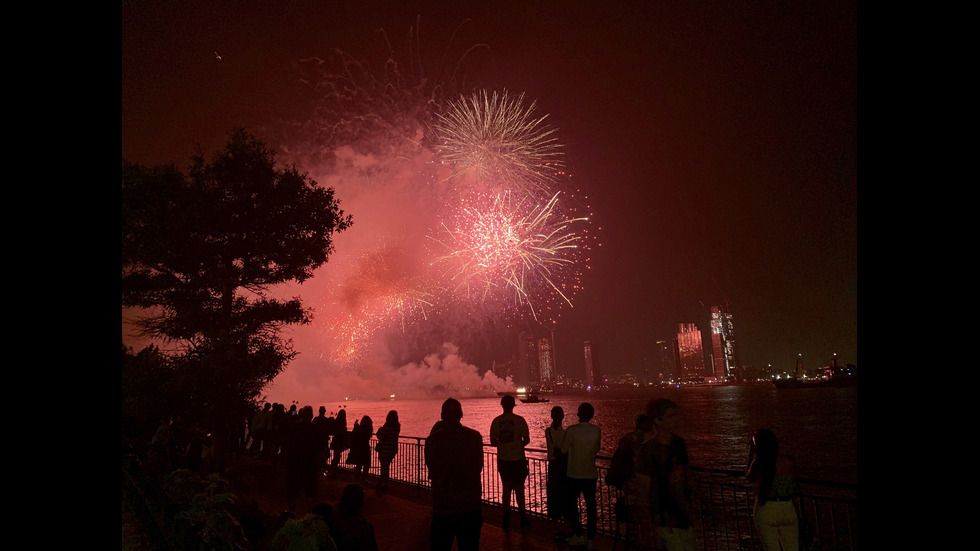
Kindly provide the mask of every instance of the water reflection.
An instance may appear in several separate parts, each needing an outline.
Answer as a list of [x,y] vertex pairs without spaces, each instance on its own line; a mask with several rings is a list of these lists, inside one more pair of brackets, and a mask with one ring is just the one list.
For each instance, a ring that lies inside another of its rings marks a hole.
[[[531,448],[545,449],[544,431],[550,422],[550,410],[555,404],[564,408],[566,426],[577,422],[576,411],[580,402],[587,401],[595,405],[596,413],[593,422],[603,430],[601,455],[611,456],[619,437],[633,428],[635,416],[642,411],[650,398],[667,397],[678,403],[685,427],[692,465],[737,470],[744,470],[749,436],[757,427],[771,428],[779,437],[783,451],[796,457],[800,477],[857,483],[857,388],[778,390],[765,386],[720,386],[670,389],[646,394],[613,396],[600,394],[550,396],[550,402],[531,404],[518,403],[515,412],[527,420],[531,433]],[[403,436],[426,436],[438,418],[442,399],[411,401],[352,401],[344,403],[323,403],[329,413],[346,406],[349,416],[370,415],[378,425],[390,409],[399,410]],[[462,423],[479,431],[488,444],[490,420],[501,413],[498,397],[461,399],[464,413]]]

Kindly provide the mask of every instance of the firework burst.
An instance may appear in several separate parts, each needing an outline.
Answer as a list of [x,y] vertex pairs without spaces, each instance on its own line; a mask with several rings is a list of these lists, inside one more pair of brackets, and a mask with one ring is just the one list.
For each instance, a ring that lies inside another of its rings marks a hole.
[[544,124],[547,115],[537,117],[535,113],[536,101],[525,106],[524,95],[511,96],[505,91],[501,94],[484,90],[448,103],[444,112],[437,114],[432,126],[435,135],[434,148],[441,158],[453,167],[454,177],[471,179],[480,185],[493,188],[508,187],[532,195],[547,191],[562,163],[562,148],[555,135],[556,130]]
[[415,261],[403,250],[391,244],[383,244],[376,250],[361,255],[357,263],[357,270],[339,288],[335,294],[337,301],[334,305],[335,313],[325,332],[335,340],[329,355],[337,363],[346,363],[358,356],[379,331],[397,326],[404,332],[407,324],[420,319],[427,319],[429,312],[436,307],[436,297],[428,289],[432,286],[426,284],[427,277],[420,273]]
[[340,50],[326,57],[303,60],[297,65],[312,100],[311,116],[285,123],[279,130],[283,158],[337,190],[357,222],[338,242],[316,322],[319,357],[346,369],[366,364],[372,351],[386,349],[411,358],[420,350],[449,341],[461,343],[468,354],[494,359],[489,335],[510,331],[514,323],[528,319],[555,322],[581,288],[581,276],[588,268],[590,222],[575,212],[580,208],[564,168],[564,152],[546,114],[536,112],[537,104],[521,95],[469,88],[467,74],[480,65],[484,44],[452,52],[447,45],[445,60],[459,59],[429,74],[422,71],[420,42],[412,32],[409,63],[396,63],[391,45],[380,72]]
[[519,309],[525,305],[536,320],[544,307],[551,308],[558,302],[571,303],[570,294],[578,288],[578,270],[586,239],[576,230],[578,226],[587,222],[588,218],[569,218],[558,213],[558,193],[541,205],[526,197],[520,197],[509,190],[493,194],[478,193],[463,201],[450,226],[443,224],[443,239],[433,239],[448,251],[435,261],[449,266],[447,273],[456,294],[484,302],[494,302],[511,295],[512,300],[504,300],[502,304],[511,304]]

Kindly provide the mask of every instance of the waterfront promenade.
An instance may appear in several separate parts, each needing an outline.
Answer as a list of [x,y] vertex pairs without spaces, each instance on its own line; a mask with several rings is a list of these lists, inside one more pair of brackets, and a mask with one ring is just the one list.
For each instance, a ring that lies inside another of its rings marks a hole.
[[[368,477],[363,514],[375,527],[379,550],[429,549],[430,497],[426,473],[419,461],[425,444],[423,438],[401,437],[400,451],[392,468],[391,492],[379,495],[375,492],[377,465],[372,465],[372,476]],[[696,512],[699,547],[704,551],[754,550],[762,548],[751,524],[751,496],[740,473],[694,467],[700,474],[699,490],[707,496],[721,516],[709,515],[707,524],[700,509]],[[481,534],[481,548],[509,550],[575,549],[552,539],[559,526],[546,517],[542,508],[545,461],[537,456],[544,451],[531,449],[531,475],[528,481],[528,509],[532,516],[532,526],[523,532],[517,525],[508,532],[501,528],[502,516],[498,476],[492,467],[484,467],[484,525]],[[240,505],[251,505],[261,519],[266,534],[247,548],[253,551],[268,550],[282,512],[288,510],[285,495],[285,470],[271,461],[258,459],[249,454],[238,453],[230,457],[222,476],[232,484],[229,488]],[[856,549],[857,521],[856,486],[802,480],[805,484],[801,498],[811,524],[815,526],[818,541],[811,549],[849,551]],[[127,474],[124,467],[123,496],[123,551],[154,551],[168,547],[153,545],[153,527],[146,525],[147,515],[139,516],[139,506],[127,492]],[[616,528],[611,509],[616,496],[606,484],[599,484],[598,495],[600,514],[596,549],[625,549],[625,541],[614,547]],[[318,501],[336,505],[345,486],[354,480],[353,473],[341,468],[335,477],[318,479]],[[310,512],[314,503],[301,497],[293,513],[300,515]],[[492,447],[485,447],[485,466],[495,465],[495,453]],[[600,477],[604,477],[609,457],[599,457]]]
[[[368,476],[363,515],[373,524],[379,551],[426,550],[430,545],[429,532],[431,505],[429,490],[408,485],[393,480],[390,484],[390,491],[379,495],[374,489],[378,478]],[[251,457],[241,456],[234,460],[234,476],[241,485],[238,497],[242,502],[255,502],[265,521],[265,535],[251,549],[258,551],[269,549],[279,516],[288,509],[284,494],[285,482],[285,469]],[[523,530],[516,526],[507,532],[501,527],[502,513],[499,506],[484,504],[484,523],[481,535],[481,549],[534,551],[562,549],[575,549],[554,541],[553,534],[559,527],[547,518],[535,518],[530,528]],[[155,541],[144,524],[150,520],[140,517],[131,496],[124,489],[122,509],[122,551],[158,551],[166,548]],[[344,487],[353,481],[353,474],[343,470],[335,477],[319,477],[318,501],[337,505]],[[613,549],[613,539],[599,534],[596,540],[596,549]],[[301,497],[294,512],[299,516],[310,512],[311,503]]]
[[[430,547],[429,530],[431,515],[431,500],[429,490],[411,486],[392,480],[389,492],[378,495],[375,490],[377,477],[368,476],[363,515],[373,524],[380,551],[426,550]],[[484,503],[484,524],[481,534],[481,549],[534,551],[570,548],[565,545],[558,546],[552,538],[557,526],[546,518],[534,518],[530,528],[522,531],[513,520],[510,532],[501,528],[502,514],[500,507]],[[286,509],[284,471],[276,468],[272,477],[266,474],[273,468],[266,463],[245,459],[242,465],[250,470],[252,482],[252,495],[264,513],[277,515]],[[318,500],[336,504],[340,498],[342,489],[354,479],[353,473],[342,471],[335,477],[319,477]],[[596,549],[613,549],[613,539],[598,535]],[[309,513],[310,505],[298,505],[296,513]]]

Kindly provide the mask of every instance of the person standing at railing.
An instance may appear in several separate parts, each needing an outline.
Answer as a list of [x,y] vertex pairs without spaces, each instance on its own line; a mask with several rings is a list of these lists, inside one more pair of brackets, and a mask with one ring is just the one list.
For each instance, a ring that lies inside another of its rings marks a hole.
[[480,537],[482,526],[482,496],[483,442],[481,434],[475,430],[461,425],[462,409],[460,401],[449,397],[442,405],[441,418],[433,427],[425,443],[424,455],[432,490],[432,519],[430,529],[431,551],[451,551],[455,538],[458,551],[477,551],[480,546]]
[[364,415],[360,421],[352,430],[351,436],[350,449],[346,463],[354,465],[355,479],[357,483],[367,486],[366,477],[370,469],[371,459],[370,440],[373,434],[373,422],[370,416]]
[[317,426],[321,431],[323,443],[323,450],[320,465],[320,473],[324,472],[329,465],[330,443],[330,437],[333,427],[334,417],[326,417],[326,410],[325,406],[319,406],[318,415],[313,420],[313,424]]
[[268,457],[272,459],[273,463],[278,466],[280,459],[282,427],[288,422],[286,410],[283,404],[275,402],[272,407],[272,413],[269,421],[266,441],[269,445],[268,447],[271,453]]
[[525,493],[525,482],[529,473],[525,450],[530,441],[529,429],[526,421],[523,417],[513,413],[516,402],[514,396],[507,394],[500,399],[503,413],[493,419],[490,428],[490,444],[497,447],[497,466],[502,484],[503,518],[503,529],[508,530],[511,512],[510,497],[514,492],[520,516],[520,524],[523,529],[531,524],[526,516]]
[[333,432],[330,447],[333,454],[328,474],[332,476],[336,474],[340,458],[341,453],[348,448],[349,444],[348,440],[347,421],[346,409],[339,409],[333,425]]
[[713,516],[710,505],[697,494],[689,469],[688,454],[677,404],[668,399],[654,399],[647,404],[646,413],[653,421],[656,434],[641,447],[644,471],[650,473],[650,509],[652,514],[656,537],[667,551],[697,551],[693,522],[693,497],[700,499],[707,512]]
[[[567,516],[567,500],[565,495],[567,491],[565,481],[568,462],[568,454],[562,450],[566,432],[563,426],[564,412],[562,407],[554,406],[551,410],[552,424],[545,429],[545,437],[547,445],[548,463],[548,472],[546,485],[547,497],[547,516],[561,523]],[[571,535],[560,530],[554,536],[563,539]]]
[[636,417],[634,430],[622,436],[617,447],[631,450],[632,473],[621,488],[624,494],[628,524],[627,532],[630,540],[638,550],[653,549],[656,539],[649,505],[650,483],[650,473],[646,471],[641,450],[643,445],[653,437],[655,433],[652,419],[645,413],[641,413]]
[[385,423],[377,430],[377,443],[376,447],[380,468],[380,479],[376,491],[379,493],[387,491],[390,477],[390,466],[398,451],[398,441],[400,430],[400,424],[398,418],[398,414],[396,410],[392,410],[388,412]]
[[250,432],[252,437],[252,450],[256,456],[268,455],[269,441],[268,437],[272,416],[272,403],[266,402],[262,410],[257,413],[253,418],[250,428]]
[[[587,549],[594,549],[594,539],[596,534],[598,518],[596,496],[598,473],[595,462],[601,443],[601,429],[590,422],[594,415],[594,407],[589,403],[582,403],[578,408],[579,423],[569,426],[566,430],[565,438],[562,450],[568,453],[567,484],[568,513],[573,535],[565,541],[570,545],[587,545]],[[587,523],[586,538],[582,538],[581,516],[578,510],[578,499],[581,494],[585,498]]]
[[282,441],[284,452],[284,459],[286,470],[286,496],[289,512],[295,511],[297,499],[301,491],[311,500],[310,507],[315,503],[318,490],[317,477],[323,445],[320,430],[312,423],[313,417],[312,406],[305,406],[298,413],[296,422],[288,422],[283,427]]
[[751,440],[746,472],[746,476],[756,491],[753,515],[757,529],[767,551],[797,551],[799,547],[799,522],[798,507],[796,503],[798,492],[792,458],[779,453],[779,443],[774,433],[767,429],[759,429],[754,434]]

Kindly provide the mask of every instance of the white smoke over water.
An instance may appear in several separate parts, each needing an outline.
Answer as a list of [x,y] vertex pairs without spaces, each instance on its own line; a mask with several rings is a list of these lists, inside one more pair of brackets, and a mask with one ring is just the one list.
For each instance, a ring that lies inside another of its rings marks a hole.
[[480,376],[480,368],[461,359],[457,346],[447,342],[439,352],[431,353],[418,362],[411,362],[396,368],[378,358],[375,362],[364,363],[355,371],[325,368],[321,371],[298,368],[288,368],[268,389],[268,400],[289,403],[294,400],[304,403],[313,403],[351,399],[381,400],[393,394],[400,399],[421,399],[434,397],[451,396],[462,398],[488,396],[500,391],[514,391],[514,384],[510,378],[502,379],[489,370]]

